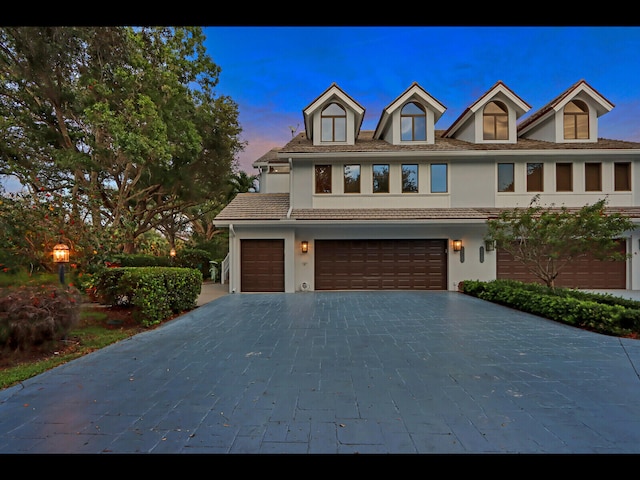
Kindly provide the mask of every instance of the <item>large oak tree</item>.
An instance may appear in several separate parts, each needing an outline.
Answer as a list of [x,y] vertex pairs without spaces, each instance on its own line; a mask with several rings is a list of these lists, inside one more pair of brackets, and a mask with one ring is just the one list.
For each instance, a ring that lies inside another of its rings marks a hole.
[[229,179],[237,168],[235,156],[245,146],[239,141],[238,106],[228,97],[215,95],[215,90],[221,70],[205,52],[202,28],[128,27],[0,27],[0,133],[6,142],[0,142],[0,174],[14,175],[33,192],[55,192],[67,198],[70,218],[88,222],[98,229],[107,230],[120,241],[124,252],[132,252],[135,238],[173,217],[180,218],[195,205],[224,199]]

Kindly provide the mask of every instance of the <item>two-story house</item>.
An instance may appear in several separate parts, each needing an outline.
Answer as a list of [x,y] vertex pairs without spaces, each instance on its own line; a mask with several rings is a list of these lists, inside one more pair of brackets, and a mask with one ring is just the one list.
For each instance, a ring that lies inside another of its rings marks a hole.
[[[622,211],[640,222],[640,143],[598,138],[598,121],[615,106],[582,79],[536,112],[525,118],[531,107],[502,82],[497,82],[443,131],[434,127],[447,108],[415,82],[384,108],[374,131],[361,130],[366,109],[334,83],[302,111],[305,129],[280,149],[271,150],[253,164],[259,171],[260,192],[239,194],[215,219],[216,226],[229,228],[228,282],[230,292],[288,292],[322,290],[399,289],[456,290],[459,282],[466,279],[489,280],[499,278],[534,280],[511,256],[484,243],[487,221],[504,208],[527,207],[535,195],[540,195],[540,204],[580,208],[606,197],[611,210]],[[640,229],[620,239],[620,249],[632,254],[630,261],[604,262],[588,257],[571,265],[557,280],[557,285],[581,288],[615,288],[640,289]]]

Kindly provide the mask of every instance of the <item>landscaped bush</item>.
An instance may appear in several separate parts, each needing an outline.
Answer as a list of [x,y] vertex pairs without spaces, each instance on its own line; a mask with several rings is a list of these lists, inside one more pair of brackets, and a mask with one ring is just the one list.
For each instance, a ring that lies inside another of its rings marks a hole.
[[191,268],[199,270],[203,274],[203,278],[209,278],[210,276],[209,269],[210,271],[210,266],[209,261],[212,260],[211,255],[208,251],[199,249],[185,248],[178,251],[174,260],[175,262],[175,266],[179,266],[185,268]]
[[171,266],[171,259],[172,258],[145,254],[119,254],[113,256],[114,263],[122,267],[136,267],[159,266]]
[[6,288],[0,288],[0,349],[21,350],[31,346],[40,346],[50,341],[63,339],[79,320],[80,294],[75,288],[50,285],[37,285]]
[[626,336],[640,333],[640,302],[605,294],[593,293],[564,288],[552,288],[539,284],[522,282],[511,280],[497,280],[486,282],[474,280],[466,280],[459,285],[462,292],[489,301],[554,320],[606,334]]
[[192,268],[168,267],[120,267],[108,269],[98,273],[97,292],[101,302],[110,305],[117,305],[134,308],[134,317],[143,325],[150,326],[161,322],[175,314],[194,308],[201,289],[203,277],[200,271]]

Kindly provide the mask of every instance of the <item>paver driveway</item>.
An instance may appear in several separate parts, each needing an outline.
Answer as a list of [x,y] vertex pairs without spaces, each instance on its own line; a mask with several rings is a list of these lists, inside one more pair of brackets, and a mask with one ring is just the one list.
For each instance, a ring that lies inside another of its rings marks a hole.
[[0,453],[475,453],[640,453],[640,342],[588,332],[454,292],[365,291],[280,294],[228,294],[158,328],[103,349],[0,392]]

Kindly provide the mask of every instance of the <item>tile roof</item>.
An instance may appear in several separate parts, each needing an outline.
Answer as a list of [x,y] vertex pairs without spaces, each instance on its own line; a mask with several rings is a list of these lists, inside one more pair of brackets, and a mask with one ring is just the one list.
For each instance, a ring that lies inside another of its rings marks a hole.
[[289,207],[289,193],[239,193],[215,218],[215,220],[279,220],[286,217]]
[[449,151],[463,152],[468,151],[516,151],[539,150],[573,150],[622,149],[640,149],[640,142],[631,142],[619,140],[600,139],[596,142],[588,143],[555,143],[523,138],[518,138],[518,142],[514,144],[476,144],[453,138],[442,138],[443,130],[436,130],[435,144],[405,145],[393,145],[383,140],[373,138],[373,130],[362,130],[354,145],[313,145],[304,132],[300,133],[279,150],[271,150],[267,155],[272,159],[276,151],[285,158],[287,154],[310,153],[371,152]]
[[[426,208],[356,209],[352,208],[338,209],[292,209],[289,219],[310,221],[371,220],[405,220],[409,221],[420,220],[461,220],[472,219],[481,220],[495,217],[504,209],[500,208],[489,208],[475,207],[473,208]],[[215,222],[254,221],[286,220],[289,209],[289,193],[283,193],[263,194],[259,193],[240,193],[215,218]],[[622,213],[640,219],[640,207],[608,207],[607,211],[611,213]],[[567,210],[577,211],[578,207]]]

